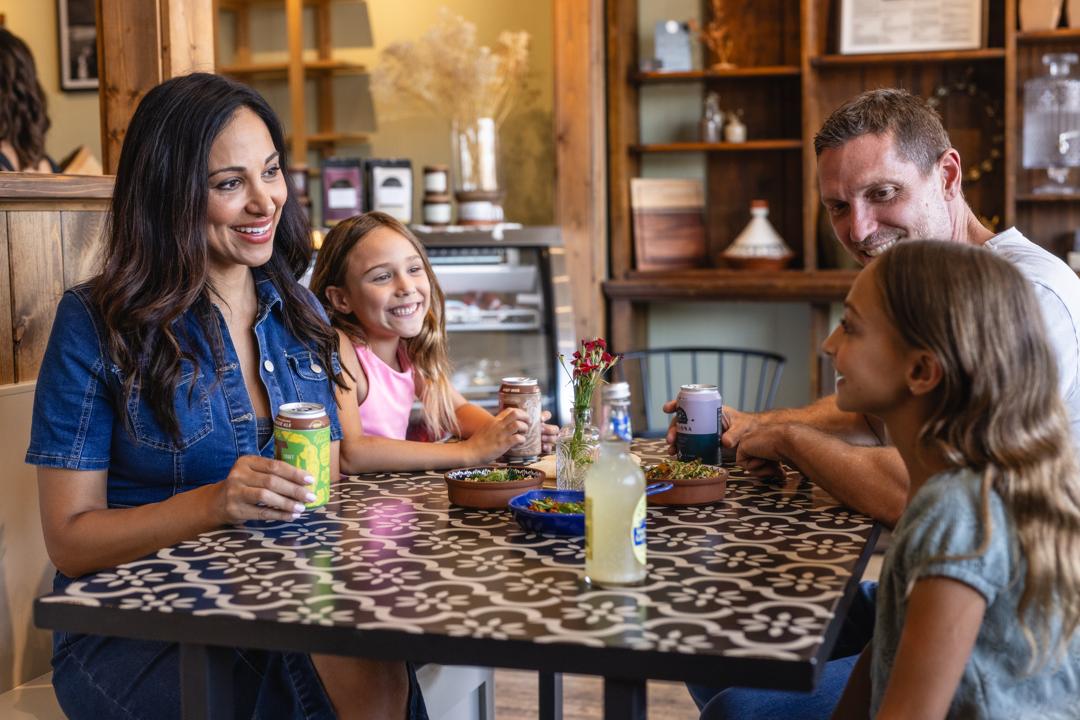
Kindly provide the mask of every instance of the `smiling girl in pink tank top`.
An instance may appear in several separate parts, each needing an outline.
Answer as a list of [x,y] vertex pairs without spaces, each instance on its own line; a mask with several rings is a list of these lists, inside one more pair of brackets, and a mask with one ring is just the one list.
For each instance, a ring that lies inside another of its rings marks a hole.
[[[468,403],[451,385],[444,315],[444,297],[422,245],[404,225],[385,213],[372,212],[340,222],[328,233],[319,252],[310,287],[321,300],[339,334],[341,363],[353,380],[349,388],[337,390],[343,436],[340,448],[342,472],[349,473],[434,469],[482,464],[498,458],[510,447],[522,441],[526,425],[524,412],[508,408],[495,417],[475,404]],[[423,429],[428,438],[441,439],[451,434],[462,439],[460,443],[425,443],[404,440],[415,398],[420,400],[423,412]],[[550,452],[558,428],[544,425],[544,452]],[[358,413],[348,412],[350,406],[358,406]]]

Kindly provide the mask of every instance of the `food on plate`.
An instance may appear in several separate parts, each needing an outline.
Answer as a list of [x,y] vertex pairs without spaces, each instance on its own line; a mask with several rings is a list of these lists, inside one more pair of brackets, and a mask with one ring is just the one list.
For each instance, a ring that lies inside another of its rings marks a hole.
[[651,482],[664,480],[669,481],[713,477],[722,471],[715,466],[702,463],[700,459],[689,461],[682,461],[672,459],[661,462],[646,471],[646,480]]
[[527,509],[534,512],[558,514],[584,514],[584,503],[580,502],[558,501],[549,497],[531,500]]
[[473,473],[464,474],[456,479],[471,482],[481,482],[490,483],[509,482],[528,479],[534,475],[515,468],[499,468],[497,469],[490,469],[480,470]]

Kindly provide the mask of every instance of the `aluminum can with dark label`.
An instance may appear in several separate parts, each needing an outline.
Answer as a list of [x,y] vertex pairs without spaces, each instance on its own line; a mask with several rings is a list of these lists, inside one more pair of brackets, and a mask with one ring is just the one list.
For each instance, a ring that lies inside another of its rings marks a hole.
[[503,378],[499,391],[499,412],[508,407],[519,408],[526,412],[528,427],[523,442],[507,450],[502,459],[509,461],[533,461],[539,457],[541,450],[541,411],[542,399],[536,378],[518,377]]
[[722,432],[722,398],[716,385],[689,384],[681,386],[676,403],[676,446],[679,460],[686,461],[700,459],[703,463],[715,465],[720,462],[720,443]]
[[328,414],[322,404],[309,402],[295,402],[281,405],[274,419],[274,434],[275,458],[301,469],[314,478],[315,482],[309,489],[316,497],[314,501],[306,504],[307,509],[322,506],[328,502],[330,495],[330,462],[331,434]]

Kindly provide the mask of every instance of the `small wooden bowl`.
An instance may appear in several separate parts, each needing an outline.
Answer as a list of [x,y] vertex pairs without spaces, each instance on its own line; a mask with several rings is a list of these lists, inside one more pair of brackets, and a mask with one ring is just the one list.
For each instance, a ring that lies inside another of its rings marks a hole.
[[500,466],[491,465],[457,469],[449,471],[444,474],[448,489],[450,503],[463,507],[477,509],[505,509],[510,499],[527,491],[540,488],[545,478],[543,471],[525,467],[515,466],[511,469],[528,476],[518,480],[502,482],[481,482],[468,479],[482,472],[509,468]]
[[673,488],[664,492],[656,493],[648,496],[647,502],[652,505],[671,506],[683,506],[708,504],[721,501],[725,497],[728,472],[725,468],[710,466],[716,471],[714,475],[698,478],[674,479],[655,479],[648,482],[669,482],[673,484]]

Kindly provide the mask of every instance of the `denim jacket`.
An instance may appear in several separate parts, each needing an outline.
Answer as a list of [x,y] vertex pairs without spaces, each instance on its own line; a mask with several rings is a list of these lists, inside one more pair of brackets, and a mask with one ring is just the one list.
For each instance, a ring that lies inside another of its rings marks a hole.
[[[223,316],[214,308],[225,344],[223,364],[217,367],[208,341],[189,349],[199,362],[198,375],[186,360],[176,391],[175,408],[180,428],[179,439],[174,439],[159,424],[136,388],[128,402],[128,427],[122,427],[115,408],[123,399],[121,370],[109,359],[101,314],[92,306],[88,284],[69,289],[61,299],[37,381],[30,442],[25,461],[30,464],[75,470],[108,470],[108,507],[126,507],[161,501],[175,494],[224,479],[239,456],[253,454],[273,457],[273,441],[258,447],[256,418]],[[254,327],[258,343],[260,376],[268,394],[272,413],[285,402],[312,401],[324,404],[330,416],[333,441],[341,438],[332,383],[317,357],[285,329],[281,298],[272,282],[255,271],[259,308]],[[176,322],[187,324],[189,338],[201,338],[193,312],[188,312]],[[309,294],[311,304],[325,318],[320,304]],[[336,373],[339,358],[333,357]]]

